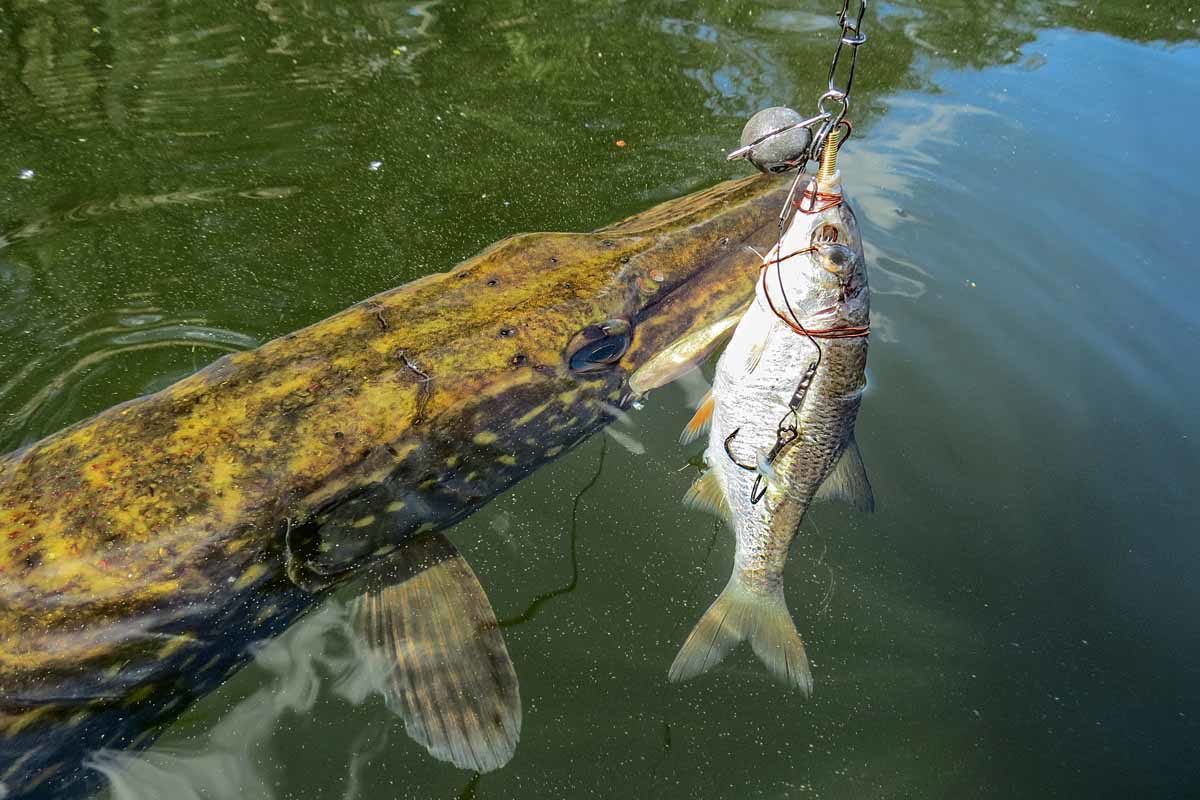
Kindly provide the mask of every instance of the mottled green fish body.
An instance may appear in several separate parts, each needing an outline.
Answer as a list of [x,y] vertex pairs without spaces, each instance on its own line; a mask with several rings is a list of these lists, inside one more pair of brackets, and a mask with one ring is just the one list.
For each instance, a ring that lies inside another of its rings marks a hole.
[[416,533],[444,529],[611,421],[613,407],[628,402],[628,376],[665,348],[731,314],[749,299],[759,259],[750,249],[769,247],[784,186],[765,177],[723,183],[591,234],[527,234],[504,240],[452,270],[382,293],[322,322],[248,352],[228,356],[165,390],[120,405],[0,460],[0,784],[9,797],[60,797],[88,784],[81,760],[96,749],[142,746],[192,701],[219,684],[246,660],[246,645],[281,632],[335,584],[387,555]]

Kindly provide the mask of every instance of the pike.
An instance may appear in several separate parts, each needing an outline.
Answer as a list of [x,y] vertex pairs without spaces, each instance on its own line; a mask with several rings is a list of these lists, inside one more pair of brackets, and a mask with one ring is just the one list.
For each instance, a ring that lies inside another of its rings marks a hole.
[[509,760],[520,736],[521,708],[516,676],[490,604],[475,574],[440,532],[607,425],[635,396],[671,380],[710,350],[751,295],[757,260],[752,249],[768,245],[785,185],[758,177],[717,185],[589,234],[530,234],[510,237],[453,269],[378,295],[335,316],[249,352],[228,356],[160,392],[125,403],[0,459],[0,798],[58,797],[91,790],[99,777],[81,765],[98,748],[142,748],[189,704],[219,685],[248,660],[250,644],[277,635],[352,575],[369,576],[351,615],[354,628],[387,669],[384,694],[411,734],[435,756],[483,772]]
[[785,233],[764,259],[753,303],[739,322],[717,366],[713,387],[680,438],[686,444],[710,428],[705,460],[709,468],[692,486],[684,500],[689,506],[719,514],[735,529],[734,569],[727,585],[689,635],[668,672],[671,681],[683,681],[707,671],[741,641],[748,639],[755,654],[778,679],[810,695],[813,683],[808,658],[785,601],[783,571],[790,545],[814,499],[841,499],[862,510],[873,510],[874,500],[853,432],[864,386],[869,326],[869,295],[862,244],[856,217],[842,195],[834,138],[827,149],[831,154],[818,176],[804,190]]

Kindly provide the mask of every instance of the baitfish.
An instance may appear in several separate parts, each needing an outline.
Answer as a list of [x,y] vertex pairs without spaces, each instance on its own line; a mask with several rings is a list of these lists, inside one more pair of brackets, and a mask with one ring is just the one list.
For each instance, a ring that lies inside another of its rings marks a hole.
[[862,244],[854,213],[843,199],[839,174],[824,175],[806,188],[785,233],[764,259],[753,302],[737,324],[729,344],[719,360],[712,389],[680,438],[686,444],[710,428],[705,458],[708,469],[690,488],[684,502],[726,518],[736,535],[734,567],[730,581],[687,638],[668,672],[671,681],[683,681],[707,671],[743,639],[777,678],[810,694],[813,682],[805,650],[786,605],[782,575],[789,547],[813,499],[839,498],[862,510],[872,510],[874,501],[853,431],[864,387],[869,325],[869,295]]
[[[388,666],[385,695],[412,735],[436,756],[482,772],[510,758],[520,729],[520,699],[514,670],[479,580],[440,532],[609,423],[637,393],[662,385],[676,372],[651,366],[656,355],[730,315],[750,298],[757,260],[751,249],[770,243],[774,212],[787,188],[768,178],[731,181],[665,204],[591,234],[526,234],[504,240],[451,270],[375,296],[335,316],[246,353],[233,354],[157,393],[125,403],[0,459],[0,798],[58,798],[90,792],[100,776],[82,764],[98,748],[141,748],[195,699],[212,690],[249,659],[248,646],[278,634],[351,576],[367,576],[351,618],[371,654]],[[697,358],[713,345],[692,345]]]

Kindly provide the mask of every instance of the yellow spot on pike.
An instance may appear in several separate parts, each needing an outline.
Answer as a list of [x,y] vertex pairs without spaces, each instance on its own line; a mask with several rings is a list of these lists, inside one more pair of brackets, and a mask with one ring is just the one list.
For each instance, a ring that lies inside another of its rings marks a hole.
[[196,641],[196,638],[190,634],[183,634],[174,636],[159,650],[158,656],[161,660],[169,657],[185,646]]
[[403,510],[406,506],[405,501],[393,501],[386,506],[385,510],[390,513],[396,513]]
[[508,465],[517,465],[517,460],[513,455],[509,454],[505,454],[497,458],[497,462],[501,464]]
[[455,467],[459,463],[460,459],[458,455],[452,455],[445,459],[445,464],[449,467]]
[[550,408],[551,402],[546,402],[531,409],[515,421],[515,425],[519,427],[527,424]]
[[256,580],[264,575],[267,571],[266,565],[260,563],[256,563],[247,568],[237,580],[234,584],[234,590],[241,590],[246,588],[253,584]]
[[362,528],[370,526],[376,521],[376,517],[373,515],[367,515],[356,520],[352,523],[352,527],[357,528]]
[[124,701],[124,706],[131,707],[151,696],[155,690],[154,684],[145,684],[135,689],[128,694]]
[[562,452],[564,448],[560,445],[556,445],[546,450],[544,454],[545,458],[553,458]]
[[497,441],[498,437],[496,433],[489,431],[481,431],[474,436],[473,439],[474,443],[478,445],[484,446],[492,444]]
[[41,717],[48,715],[55,708],[52,704],[47,704],[22,714],[5,718],[0,718],[0,729],[8,736],[14,736],[35,722]]

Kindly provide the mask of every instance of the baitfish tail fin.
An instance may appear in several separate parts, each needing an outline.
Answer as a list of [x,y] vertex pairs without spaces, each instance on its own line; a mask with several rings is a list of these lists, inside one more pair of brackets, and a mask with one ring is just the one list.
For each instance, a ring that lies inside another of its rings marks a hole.
[[679,441],[683,445],[688,445],[697,439],[711,427],[713,414],[715,407],[715,402],[711,388],[705,395],[695,413],[682,432]]
[[491,605],[470,566],[445,537],[435,534],[414,539],[393,557],[389,576],[355,600],[352,609],[353,626],[387,666],[384,693],[389,705],[404,721],[407,733],[436,757],[464,769],[485,772],[500,768],[512,758],[519,739],[522,711],[517,677]]
[[814,499],[846,502],[852,509],[871,513],[875,510],[875,499],[856,440],[852,436],[829,474],[822,483],[815,494]]
[[756,655],[776,678],[799,689],[807,696],[812,692],[812,678],[805,649],[788,611],[781,588],[769,595],[760,595],[747,590],[736,571],[723,591],[701,618],[681,648],[669,671],[669,681],[680,682],[702,674],[722,660],[740,641],[749,640]]

